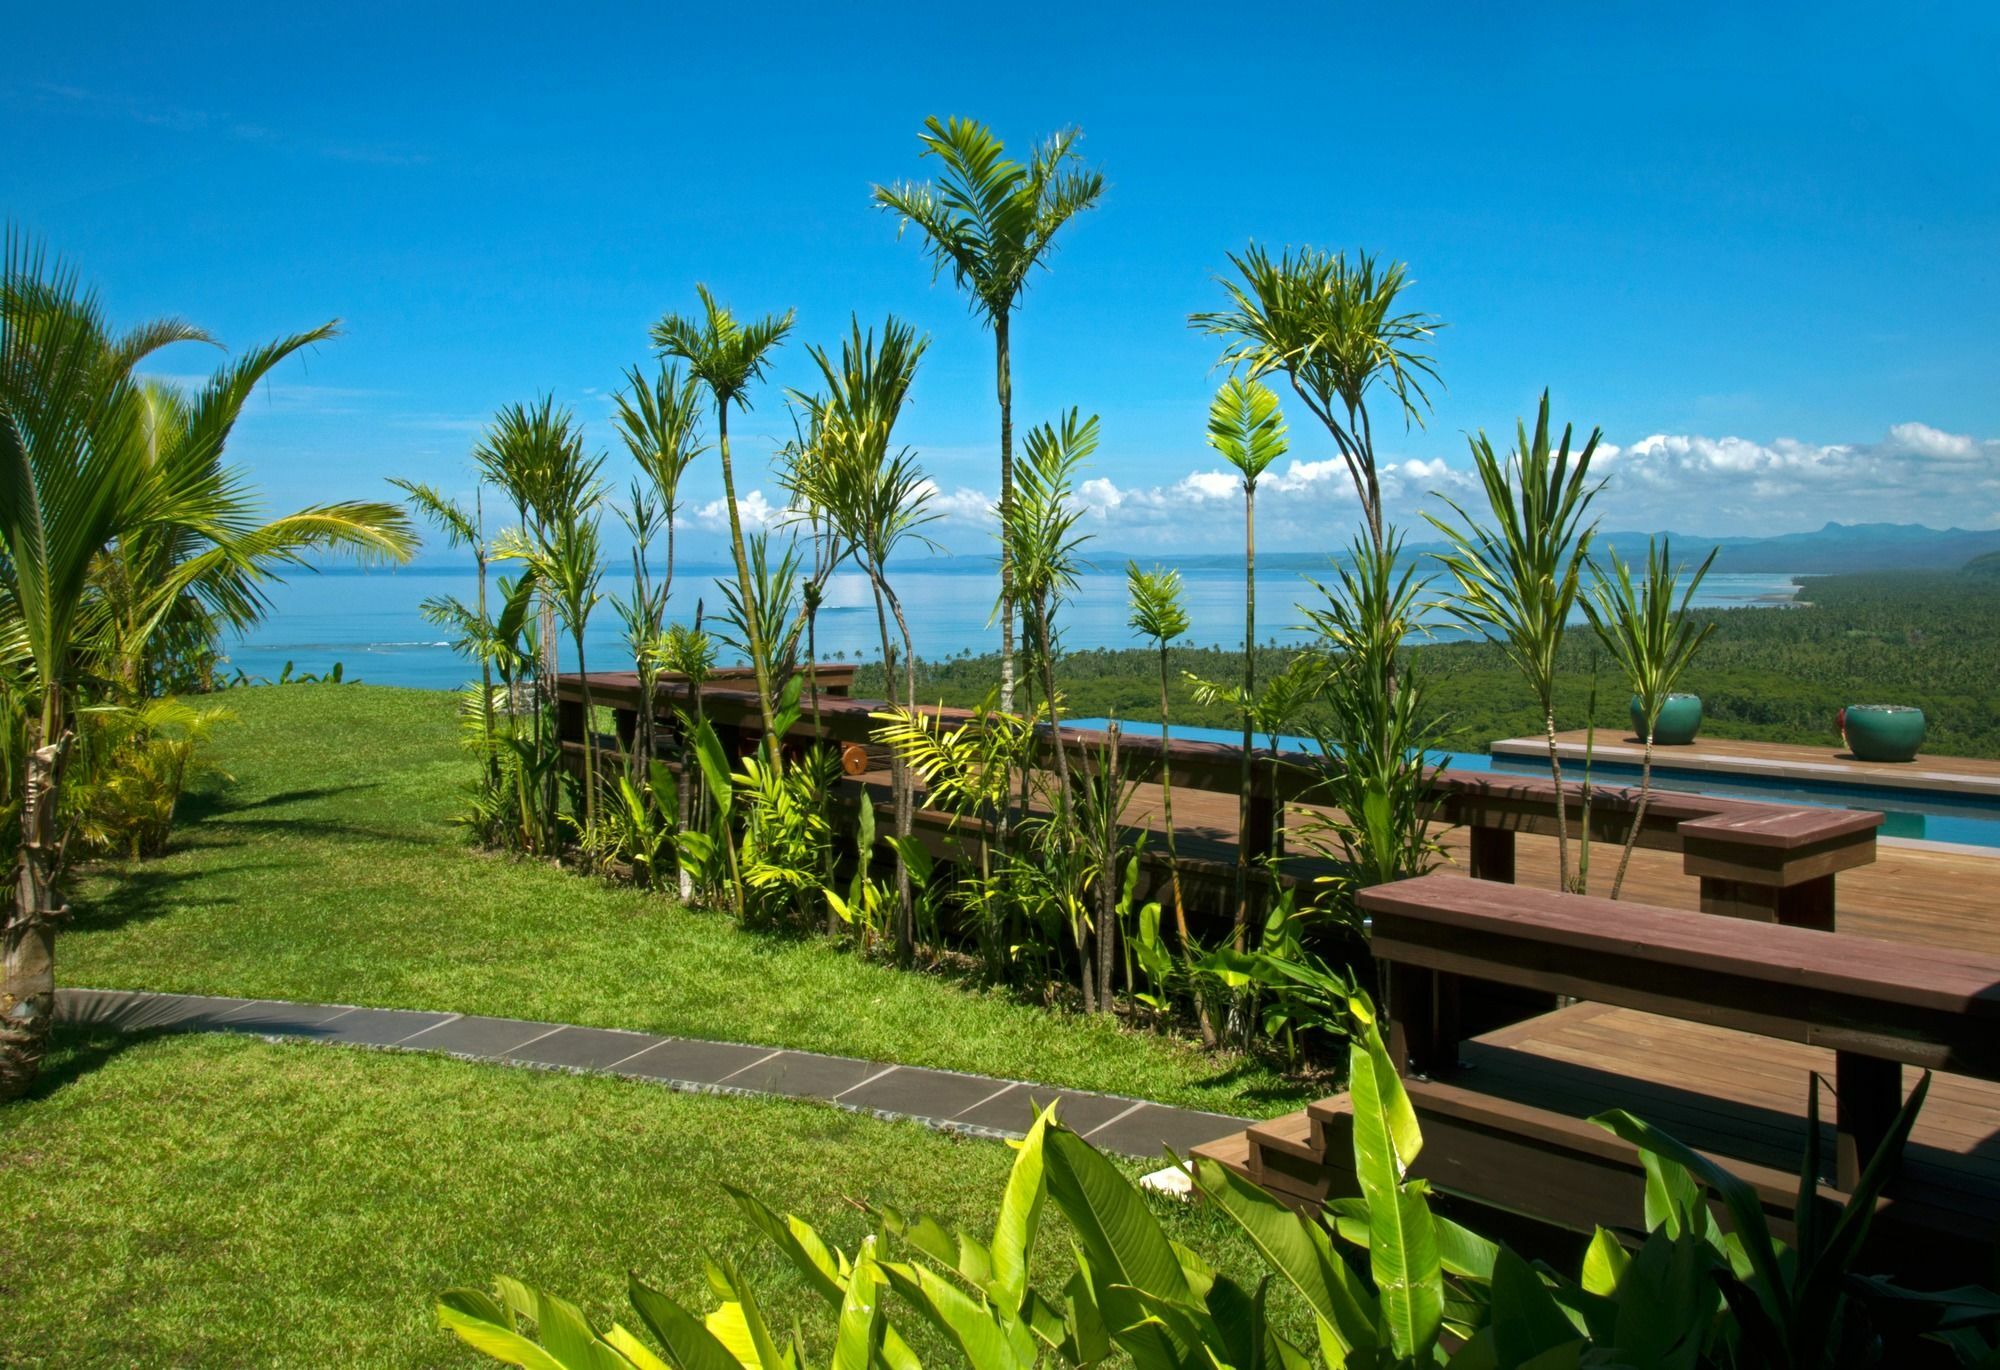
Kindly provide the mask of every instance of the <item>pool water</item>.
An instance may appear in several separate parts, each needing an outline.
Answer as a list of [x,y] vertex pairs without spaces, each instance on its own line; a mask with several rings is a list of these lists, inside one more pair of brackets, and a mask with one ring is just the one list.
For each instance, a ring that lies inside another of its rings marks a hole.
[[[1677,768],[1656,762],[1652,772],[1655,789],[1722,797],[1879,812],[1886,816],[1879,835],[2000,849],[2000,799],[1940,792],[1725,774]],[[1430,759],[1452,769],[1515,775],[1546,775],[1546,764],[1531,759],[1456,752],[1434,752]],[[1641,771],[1637,765],[1597,763],[1592,766],[1592,778],[1603,784],[1637,785]],[[1231,730],[1175,725],[1171,731],[1176,738],[1232,744],[1240,742],[1241,733]],[[1320,746],[1307,737],[1259,734],[1258,745],[1317,755]],[[1132,735],[1159,736],[1158,723],[1121,722],[1122,730]],[[1068,726],[1084,729],[1103,729],[1108,719],[1069,719]],[[1575,775],[1577,766],[1566,760],[1565,776]]]

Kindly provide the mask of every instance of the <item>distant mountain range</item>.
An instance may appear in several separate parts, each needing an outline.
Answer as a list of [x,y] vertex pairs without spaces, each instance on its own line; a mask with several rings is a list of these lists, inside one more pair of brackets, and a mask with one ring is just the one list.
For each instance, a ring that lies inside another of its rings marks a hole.
[[[2000,552],[2000,530],[1934,529],[1916,524],[1843,524],[1830,522],[1818,530],[1763,537],[1705,537],[1686,533],[1599,532],[1598,546],[1617,549],[1628,560],[1642,557],[1649,537],[1666,536],[1692,561],[1718,546],[1715,572],[1820,574],[1886,570],[1957,570],[1976,558]],[[1128,558],[1144,565],[1163,560],[1184,568],[1240,565],[1241,557],[1227,554],[1163,557],[1156,554],[1129,554],[1092,548],[1087,555],[1097,565],[1122,565]],[[1310,569],[1327,566],[1327,553],[1259,552],[1259,566],[1274,569]],[[1415,553],[1443,550],[1442,542],[1411,543],[1406,550]]]

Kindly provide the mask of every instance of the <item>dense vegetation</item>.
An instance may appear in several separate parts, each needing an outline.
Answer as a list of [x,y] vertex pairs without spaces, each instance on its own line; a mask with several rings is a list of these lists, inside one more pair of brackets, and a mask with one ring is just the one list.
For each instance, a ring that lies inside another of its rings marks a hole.
[[[1727,609],[1712,615],[1718,626],[1680,686],[1703,697],[1705,734],[1837,748],[1834,715],[1848,704],[1887,702],[1917,705],[1927,713],[1929,752],[2000,758],[2000,693],[1994,685],[2000,659],[2000,577],[1953,573],[1878,572],[1803,578],[1797,607]],[[1455,749],[1482,752],[1493,740],[1537,733],[1535,707],[1497,647],[1481,643],[1437,643],[1412,649],[1430,680],[1435,702],[1447,713]],[[1125,651],[1079,650],[1065,656],[1064,687],[1071,716],[1157,719],[1157,653],[1137,645]],[[1563,646],[1558,705],[1561,726],[1584,727],[1594,659],[1599,672],[1596,723],[1624,738],[1630,731],[1624,691],[1588,633],[1574,632]],[[1188,677],[1225,678],[1241,657],[1232,650],[1172,648],[1172,716],[1176,722],[1228,728],[1239,718],[1228,702],[1201,703]],[[991,657],[922,664],[918,674],[922,698],[969,706],[990,688],[995,672]],[[1260,673],[1279,671],[1293,652],[1269,646],[1261,650]],[[863,670],[856,689],[871,692],[873,668]],[[1317,720],[1309,709],[1298,722],[1303,730]]]
[[227,696],[237,719],[214,736],[214,761],[233,781],[210,775],[188,803],[172,851],[149,862],[98,868],[77,892],[66,937],[71,984],[448,1010],[785,1046],[1142,1095],[1224,1112],[1261,1114],[1298,1101],[1301,1089],[1240,1058],[1203,1052],[1181,1040],[1046,1011],[1000,990],[982,991],[941,973],[911,975],[817,939],[741,929],[732,919],[599,879],[581,879],[550,862],[491,855],[473,848],[451,818],[463,794],[466,764],[450,694],[354,684],[233,689]]

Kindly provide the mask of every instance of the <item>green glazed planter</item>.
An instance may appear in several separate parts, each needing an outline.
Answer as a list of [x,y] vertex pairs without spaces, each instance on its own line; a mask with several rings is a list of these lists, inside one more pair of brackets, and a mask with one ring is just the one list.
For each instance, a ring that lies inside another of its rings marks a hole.
[[1916,707],[1893,705],[1852,705],[1843,711],[1843,732],[1850,751],[1858,759],[1868,761],[1903,762],[1913,760],[1924,740],[1926,724],[1922,711]]
[[[1692,744],[1702,721],[1702,707],[1699,695],[1675,693],[1668,695],[1662,706],[1655,728],[1654,741],[1656,745],[1678,746]],[[1644,718],[1640,699],[1635,695],[1630,702],[1630,715],[1634,735],[1644,740]]]

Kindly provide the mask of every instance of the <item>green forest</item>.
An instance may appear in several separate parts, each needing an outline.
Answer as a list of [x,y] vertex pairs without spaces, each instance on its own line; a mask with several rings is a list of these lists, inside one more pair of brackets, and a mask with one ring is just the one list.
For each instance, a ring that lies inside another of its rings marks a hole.
[[[1800,578],[1799,605],[1784,608],[1748,607],[1715,612],[1716,629],[1681,686],[1704,700],[1704,732],[1710,736],[1836,746],[1835,713],[1850,703],[1899,703],[1919,706],[1928,718],[1928,752],[2000,758],[2000,576],[1966,572],[1884,572]],[[1539,720],[1519,677],[1496,645],[1458,642],[1417,645],[1408,650],[1408,665],[1429,679],[1432,699],[1447,713],[1453,748],[1483,753],[1495,739],[1539,733]],[[1157,655],[1137,645],[1128,651],[1082,650],[1066,654],[1062,670],[1069,716],[1158,719]],[[1627,735],[1626,693],[1584,624],[1568,635],[1559,693],[1559,727],[1586,726],[1595,664],[1598,726]],[[1189,676],[1224,682],[1241,668],[1237,651],[1189,647],[1170,651],[1174,722],[1231,728],[1239,722],[1230,705],[1198,703]],[[923,699],[957,705],[975,705],[997,678],[994,656],[922,664],[918,684]],[[1273,676],[1293,657],[1291,649],[1272,647],[1260,651],[1259,679]],[[880,672],[869,667],[857,682],[857,693],[877,693]],[[1317,722],[1308,712],[1290,730],[1310,731]]]

